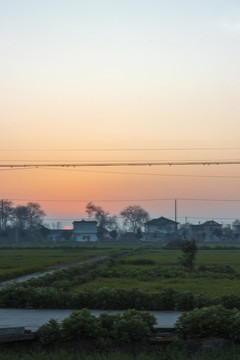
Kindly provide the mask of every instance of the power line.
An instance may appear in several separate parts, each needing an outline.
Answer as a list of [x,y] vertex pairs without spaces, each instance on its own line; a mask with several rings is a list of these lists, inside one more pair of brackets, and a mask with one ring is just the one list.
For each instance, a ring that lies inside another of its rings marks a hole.
[[172,174],[154,173],[130,172],[103,171],[91,170],[77,170],[66,168],[40,168],[42,169],[49,170],[68,171],[86,173],[94,173],[105,174],[128,175],[149,176],[153,176],[174,177],[179,177],[200,178],[228,178],[239,179],[240,177],[240,176],[230,175],[202,175],[182,174]]
[[[197,161],[206,162],[211,162],[232,161],[240,161],[240,159],[235,159],[237,158],[231,159],[233,158],[229,159],[197,159],[199,160],[191,159],[180,159],[182,160],[176,159],[170,159],[172,160],[167,159],[163,159],[159,160],[155,159],[136,159],[132,160],[128,159],[129,160],[123,159],[117,159],[117,163],[118,162],[148,162],[154,162],[159,161],[168,163],[171,162],[176,162],[180,161],[191,162]],[[72,160],[52,159],[6,159],[1,159],[0,162],[10,162],[8,161],[15,162],[37,162],[35,161],[42,162],[60,162],[79,163],[77,162],[86,163],[95,163],[95,162],[99,163],[103,163],[103,160],[76,160],[70,159]],[[108,163],[108,162],[112,163],[116,161],[116,160],[112,160],[108,159],[110,160],[105,160],[104,163]]]
[[111,151],[118,151],[116,152],[123,151],[170,151],[195,151],[216,150],[240,150],[240,147],[177,147],[175,148],[74,148],[61,148],[49,149],[51,148],[45,149],[34,148],[26,149],[22,149],[18,148],[14,149],[0,149],[0,151],[5,152],[12,152],[21,151],[26,152],[31,151],[42,152],[75,152],[73,151],[80,152],[84,152],[89,151],[93,152],[98,151],[102,151],[106,152]]
[[[64,171],[71,172],[92,173],[105,174],[126,175],[148,176],[170,177],[175,177],[196,178],[213,178],[234,179],[239,179],[240,177],[240,176],[232,175],[204,175],[182,174],[176,174],[154,173],[131,172],[113,171],[108,171],[86,170],[79,170],[67,168],[66,167],[62,168],[41,167],[39,170],[41,169],[45,170]],[[16,168],[4,168],[0,169],[0,172],[5,171],[11,171],[30,170],[34,170],[36,169],[33,165],[32,167]]]
[[110,202],[141,202],[162,201],[176,201],[174,200],[183,201],[187,201],[218,202],[240,202],[240,199],[225,199],[203,198],[152,198],[130,199],[34,199],[14,198],[7,198],[7,200],[14,201],[35,202],[67,202],[65,203],[78,202]]
[[188,216],[189,215],[185,216],[181,216],[177,218],[182,219],[197,219],[204,220],[208,219],[223,220],[234,220],[237,218],[235,217],[211,217],[195,216],[197,217],[193,216]]
[[0,164],[0,168],[24,168],[33,167],[37,168],[44,167],[57,167],[61,168],[76,167],[125,167],[130,166],[134,167],[143,166],[183,166],[192,166],[201,165],[205,166],[216,165],[240,165],[240,160],[234,161],[175,161],[163,162],[165,161],[157,162],[112,162],[90,163],[92,162],[86,163],[50,163],[42,164],[44,163],[20,164]]
[[[191,216],[187,215],[185,216],[179,216],[178,219],[197,219],[204,220],[208,219],[223,220],[234,220],[237,218],[235,217],[219,217],[201,216]],[[79,216],[78,218],[74,217],[76,218],[45,218],[44,221],[77,221],[79,220]],[[115,214],[115,217],[120,218],[120,216],[116,216]]]

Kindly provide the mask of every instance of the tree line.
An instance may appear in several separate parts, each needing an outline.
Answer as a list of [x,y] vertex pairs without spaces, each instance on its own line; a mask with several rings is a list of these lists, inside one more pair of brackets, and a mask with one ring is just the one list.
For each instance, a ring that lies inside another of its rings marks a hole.
[[43,224],[43,220],[46,215],[39,204],[34,202],[29,202],[25,205],[20,205],[14,206],[13,202],[9,200],[0,200],[0,227],[2,231],[4,231],[11,227],[15,227],[22,230],[27,230],[31,229],[31,230],[39,228]]
[[[35,202],[29,202],[25,205],[20,205],[14,206],[13,201],[1,199],[0,202],[0,230],[5,231],[9,228],[17,228],[21,230],[35,230],[40,228],[43,224],[44,218],[46,214],[39,204]],[[124,208],[120,213],[124,225],[128,230],[137,234],[142,231],[145,222],[149,220],[149,216],[148,212],[138,205],[132,205]],[[88,216],[95,219],[97,221],[99,229],[105,229],[109,231],[117,231],[119,227],[117,216],[111,215],[101,207],[95,205],[90,201],[86,206],[85,211]]]

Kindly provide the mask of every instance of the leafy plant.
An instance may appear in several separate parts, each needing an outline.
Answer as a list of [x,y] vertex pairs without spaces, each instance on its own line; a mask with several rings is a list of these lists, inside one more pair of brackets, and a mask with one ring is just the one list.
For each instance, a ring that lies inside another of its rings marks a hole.
[[71,339],[94,338],[98,335],[99,331],[99,325],[98,321],[96,317],[92,315],[90,311],[86,309],[83,309],[79,311],[74,311],[70,316],[62,321],[62,332],[64,337],[69,340]]
[[59,323],[54,319],[50,319],[49,322],[43,325],[38,329],[37,334],[39,339],[41,343],[46,344],[47,344],[60,341],[62,335],[61,331],[61,327]]
[[183,313],[179,318],[176,323],[176,328],[179,335],[184,338],[195,338],[218,337],[230,339],[233,341],[240,341],[240,317],[237,309],[230,310],[225,308],[221,305],[217,305],[215,306],[206,307],[199,309],[195,309],[192,311],[187,313]]
[[185,240],[182,245],[181,248],[182,254],[180,258],[181,265],[189,270],[192,270],[194,266],[194,263],[197,251],[197,246],[195,241],[194,240],[190,241],[191,240]]

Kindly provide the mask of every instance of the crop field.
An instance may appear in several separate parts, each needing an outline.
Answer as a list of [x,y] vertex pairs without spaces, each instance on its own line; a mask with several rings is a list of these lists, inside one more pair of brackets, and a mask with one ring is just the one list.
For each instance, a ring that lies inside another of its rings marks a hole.
[[[125,256],[116,261],[114,265],[107,269],[103,264],[99,269],[99,276],[91,281],[73,288],[72,291],[76,293],[90,289],[99,289],[105,287],[112,289],[117,288],[128,290],[135,288],[139,288],[145,291],[153,292],[157,292],[165,289],[171,287],[177,291],[182,292],[188,291],[196,295],[203,293],[210,297],[223,295],[232,293],[240,296],[240,250],[202,250],[198,251],[196,264],[194,271],[190,272],[183,271],[178,263],[180,254],[180,250],[165,250],[157,249],[148,251],[145,249],[140,254]],[[203,272],[199,270],[202,266]]]
[[59,264],[72,263],[87,259],[114,253],[114,251],[119,251],[108,247],[84,246],[77,246],[69,247],[59,246],[46,247],[42,246],[30,247],[24,246],[0,247],[0,281],[7,280],[33,273],[45,271],[51,267]]
[[199,250],[197,254],[195,267],[193,271],[186,271],[179,265],[180,250],[166,250],[151,246],[123,245],[101,245],[45,246],[33,247],[20,246],[11,248],[0,246],[0,281],[6,280],[31,273],[42,272],[57,264],[72,263],[87,259],[105,255],[109,257],[107,261],[88,274],[72,276],[68,280],[68,291],[73,294],[78,294],[90,290],[96,290],[104,288],[131,290],[137,288],[147,292],[155,293],[170,288],[180,292],[189,292],[196,296],[203,294],[209,297],[220,296],[228,294],[234,294],[240,296],[240,249],[226,250],[217,250],[213,249]]

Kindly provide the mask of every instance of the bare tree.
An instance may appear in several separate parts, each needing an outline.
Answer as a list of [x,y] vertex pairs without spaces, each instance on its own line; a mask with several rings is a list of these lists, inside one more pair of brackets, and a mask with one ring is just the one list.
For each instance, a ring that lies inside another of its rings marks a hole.
[[6,230],[8,224],[12,219],[14,209],[12,201],[2,199],[1,201],[0,208],[0,226],[1,230]]
[[44,211],[42,210],[40,205],[38,203],[30,202],[27,205],[29,215],[28,216],[28,227],[31,229],[38,227],[42,224],[44,216],[46,215]]
[[42,224],[43,218],[45,216],[45,212],[43,211],[38,203],[29,202],[26,206],[21,205],[17,206],[14,210],[14,218],[16,227],[20,228],[21,229],[34,229],[38,227]]
[[22,230],[28,228],[28,216],[29,214],[28,209],[27,207],[22,205],[18,205],[14,210],[14,222],[16,227]]
[[124,209],[120,214],[123,218],[124,220],[124,224],[126,225],[135,233],[142,230],[144,223],[149,220],[149,216],[148,212],[141,207],[137,205],[132,205],[134,206],[129,206]]
[[88,215],[89,216],[93,216],[96,220],[98,223],[99,227],[103,228],[107,228],[109,230],[116,230],[118,226],[117,221],[117,217],[115,216],[110,216],[110,214],[102,209],[101,207],[97,206],[96,207],[93,203],[89,202],[86,206],[86,212]]

